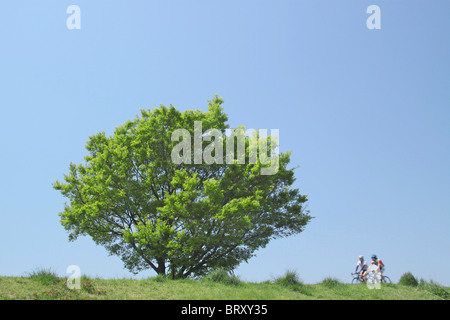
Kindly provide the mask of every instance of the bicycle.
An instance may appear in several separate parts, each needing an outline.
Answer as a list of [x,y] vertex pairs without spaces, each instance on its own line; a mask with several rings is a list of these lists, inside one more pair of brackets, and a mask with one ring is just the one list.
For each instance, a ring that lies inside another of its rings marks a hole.
[[382,278],[378,273],[374,271],[370,271],[370,272],[367,276],[367,282],[372,284],[379,283],[391,283],[391,281],[389,277],[385,275],[384,274]]
[[351,273],[352,277],[353,275],[352,284],[360,283],[364,283],[365,282],[364,280],[361,276],[359,272],[355,272]]

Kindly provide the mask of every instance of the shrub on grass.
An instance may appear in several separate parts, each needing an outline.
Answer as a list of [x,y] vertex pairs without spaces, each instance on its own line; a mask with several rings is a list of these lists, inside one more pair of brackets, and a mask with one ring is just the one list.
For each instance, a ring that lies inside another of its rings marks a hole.
[[276,284],[284,286],[288,286],[303,285],[303,283],[300,279],[296,271],[287,270],[284,276],[276,278],[275,281]]
[[311,295],[310,291],[307,288],[301,280],[298,275],[296,271],[289,270],[287,270],[284,276],[279,277],[275,279],[274,284],[282,286],[288,288],[294,291],[299,292],[306,295]]
[[398,283],[399,285],[403,285],[408,286],[417,287],[419,284],[418,280],[415,278],[411,272],[405,272],[401,277]]
[[44,285],[53,285],[59,282],[59,279],[56,273],[50,269],[47,269],[41,268],[36,270],[29,273],[28,275],[31,279],[39,282]]
[[241,282],[237,276],[224,269],[220,268],[212,271],[206,276],[203,279],[210,281],[224,284],[228,285],[237,286],[241,284]]
[[337,279],[330,277],[326,277],[321,283],[321,284],[330,289],[332,289],[340,287],[343,284],[338,280]]

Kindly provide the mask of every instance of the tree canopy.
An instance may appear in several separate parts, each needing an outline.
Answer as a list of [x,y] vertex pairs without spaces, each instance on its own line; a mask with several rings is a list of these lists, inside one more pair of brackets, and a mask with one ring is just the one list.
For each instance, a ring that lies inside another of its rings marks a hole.
[[[261,169],[269,165],[259,160],[241,162],[237,160],[198,164],[186,161],[177,164],[173,161],[172,152],[180,141],[172,137],[177,128],[190,132],[190,145],[195,145],[194,123],[201,120],[202,130],[214,129],[225,135],[228,117],[223,111],[223,100],[216,95],[208,104],[208,111],[190,110],[182,112],[173,107],[161,106],[153,110],[142,110],[140,115],[115,129],[113,135],[108,136],[103,132],[90,136],[86,146],[88,153],[83,164],[70,164],[69,173],[64,176],[64,182],[55,181],[53,187],[69,200],[60,214],[60,223],[69,232],[69,240],[73,241],[79,236],[90,236],[96,244],[104,246],[110,254],[119,256],[127,269],[134,273],[150,268],[159,274],[170,274],[174,279],[203,275],[215,268],[232,269],[253,256],[257,250],[266,246],[270,240],[288,236],[302,232],[311,218],[305,207],[308,198],[292,186],[295,180],[293,168],[289,169],[290,153],[281,153],[277,158],[277,171],[272,174],[261,174]],[[202,139],[200,146],[204,150],[220,143],[227,144],[227,140]],[[245,137],[245,156],[248,160],[252,151],[251,137]],[[226,158],[215,148],[210,148],[211,155]],[[267,137],[269,146],[274,147],[273,140]],[[191,155],[198,151],[190,149]]]

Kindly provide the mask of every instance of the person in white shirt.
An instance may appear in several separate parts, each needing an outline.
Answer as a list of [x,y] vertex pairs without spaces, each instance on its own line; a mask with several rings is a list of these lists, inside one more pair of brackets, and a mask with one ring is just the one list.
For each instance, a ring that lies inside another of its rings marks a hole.
[[362,280],[365,282],[367,281],[366,274],[367,269],[368,271],[368,266],[366,261],[364,261],[364,257],[361,255],[360,255],[356,266],[355,273],[359,273]]

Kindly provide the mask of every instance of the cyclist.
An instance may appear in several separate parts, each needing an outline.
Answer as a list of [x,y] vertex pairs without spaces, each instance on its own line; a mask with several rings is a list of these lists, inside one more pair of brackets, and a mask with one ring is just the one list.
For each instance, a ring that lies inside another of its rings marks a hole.
[[[372,261],[369,267],[369,269],[374,265],[376,266],[375,273],[379,273],[381,277],[381,278],[384,282],[384,278],[383,273],[385,270],[385,265],[375,254],[371,256]],[[365,277],[367,274],[367,270],[365,273]]]
[[[364,283],[365,282],[368,281],[367,280],[365,276],[368,266],[366,261],[364,261],[364,257],[361,255],[360,255],[356,266],[355,273],[359,273],[360,276]],[[359,268],[359,272],[358,270]]]

